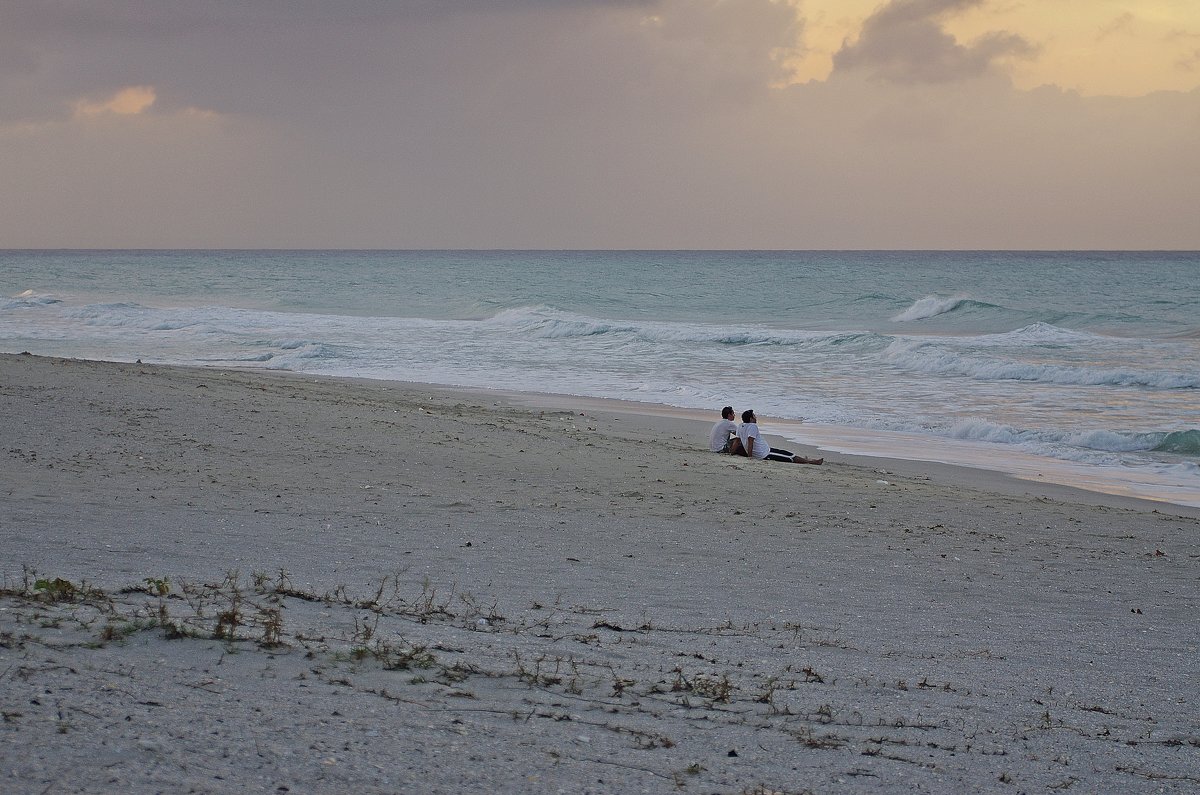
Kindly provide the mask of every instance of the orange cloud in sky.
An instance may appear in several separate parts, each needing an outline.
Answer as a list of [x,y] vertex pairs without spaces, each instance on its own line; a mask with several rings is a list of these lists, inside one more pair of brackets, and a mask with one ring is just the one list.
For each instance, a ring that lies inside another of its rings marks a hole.
[[80,100],[74,104],[74,113],[76,118],[96,117],[107,114],[120,115],[138,115],[150,108],[156,101],[156,92],[153,86],[129,86],[118,91],[106,100],[98,102],[87,100]]
[[796,82],[826,79],[833,70],[834,55],[846,44],[856,42],[867,19],[886,6],[937,6],[946,9],[937,15],[943,31],[967,48],[996,34],[1017,35],[1036,48],[1036,55],[1008,60],[1001,64],[1017,88],[1029,89],[1050,83],[1088,95],[1140,96],[1159,90],[1189,91],[1200,85],[1200,71],[1193,68],[1197,42],[1200,38],[1200,4],[1194,0],[1142,0],[1134,5],[1124,0],[1057,0],[1053,3],[1015,2],[1008,0],[961,0],[957,2],[932,2],[928,0],[805,0],[797,5],[805,18],[803,55],[791,62]]

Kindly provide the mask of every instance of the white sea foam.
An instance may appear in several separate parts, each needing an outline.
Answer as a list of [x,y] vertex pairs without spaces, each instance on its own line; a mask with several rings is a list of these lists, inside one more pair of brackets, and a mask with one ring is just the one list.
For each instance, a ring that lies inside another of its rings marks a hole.
[[1087,386],[1120,386],[1167,390],[1200,388],[1200,372],[1190,373],[1159,370],[1140,371],[1132,368],[1088,367],[1065,363],[1047,363],[997,358],[962,352],[940,342],[917,339],[901,338],[893,341],[884,353],[885,361],[903,369],[931,374],[961,376],[979,380],[1000,381],[1004,380]]
[[616,332],[637,330],[635,325],[610,322],[558,310],[544,306],[529,306],[503,310],[486,322],[494,325],[512,327],[520,331],[545,339],[592,336]]
[[1169,465],[1160,469],[1165,474],[1186,478],[1193,478],[1200,477],[1200,464],[1188,461],[1180,463]]
[[323,359],[337,361],[342,359],[341,353],[336,347],[319,343],[306,343],[283,353],[274,355],[268,362],[266,366],[271,369],[302,369],[301,365],[310,360],[319,360]]
[[1078,330],[1063,328],[1046,322],[1038,322],[1009,332],[981,335],[971,338],[972,344],[979,346],[1006,346],[1019,345],[1058,346],[1113,342],[1113,338]]
[[1061,437],[1053,441],[1060,441],[1073,447],[1112,452],[1132,452],[1155,450],[1167,434],[1161,433],[1122,433],[1117,431],[1097,429],[1060,434],[1050,435]]
[[649,342],[684,343],[713,343],[735,346],[842,344],[849,342],[878,342],[884,338],[866,331],[834,332],[769,328],[764,326],[734,326],[711,324],[646,321],[613,321],[594,318],[543,306],[530,306],[503,310],[483,323],[512,329],[542,339],[560,339],[609,335],[623,335]]
[[[1098,429],[1066,431],[1023,429],[978,418],[960,420],[943,433],[946,437],[957,440],[984,442],[1016,446],[1028,452],[1066,460],[1112,466],[1127,462],[1119,454],[1158,454],[1167,453],[1188,458],[1200,458],[1200,429],[1170,432],[1141,432]],[[1175,468],[1176,473],[1200,474],[1194,461],[1186,461],[1167,464],[1162,462],[1163,456],[1159,455],[1155,466]],[[1144,463],[1152,463],[1148,457]]]
[[[649,272],[641,255],[539,255],[526,267],[522,256],[251,255],[234,272],[208,255],[161,257],[140,254],[132,265],[68,256],[56,276],[37,263],[0,255],[0,279],[11,285],[45,285],[0,302],[1,350],[77,357],[270,369],[642,400],[692,408],[753,407],[769,421],[800,418],[855,429],[903,432],[892,456],[925,444],[971,448],[982,462],[1029,452],[1110,470],[1117,479],[1178,464],[1178,479],[1195,478],[1200,451],[1192,388],[1200,387],[1200,353],[1190,305],[1195,261],[1154,265],[1172,270],[1172,290],[1148,292],[1127,266],[1088,265],[1103,271],[1104,291],[1055,277],[1040,258],[1000,258],[950,255],[912,270],[906,258],[834,256],[814,271],[804,256],[774,265],[755,254],[753,264],[763,280],[759,296],[730,295],[725,255],[665,255],[655,265],[652,290],[637,282]],[[973,294],[927,295],[900,313],[880,276],[901,290],[970,283]],[[915,332],[900,337],[890,316]],[[752,305],[762,323],[744,322]],[[933,328],[950,330],[938,336],[917,335]]]
[[929,295],[918,300],[907,309],[891,318],[895,322],[905,322],[926,319],[947,313],[958,309],[971,300],[969,295],[965,293],[959,293],[951,296]]

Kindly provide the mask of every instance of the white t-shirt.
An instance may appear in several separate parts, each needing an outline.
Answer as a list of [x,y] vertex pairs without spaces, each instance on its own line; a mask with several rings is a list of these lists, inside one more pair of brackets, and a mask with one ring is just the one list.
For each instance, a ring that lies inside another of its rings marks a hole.
[[713,426],[710,435],[710,450],[717,453],[722,452],[729,438],[730,433],[737,434],[738,430],[737,426],[733,421],[723,418]]
[[770,452],[770,445],[763,440],[760,432],[756,423],[742,423],[737,433],[744,449],[749,450],[750,446],[748,439],[752,437],[755,439],[752,454],[753,458],[760,459],[764,459]]

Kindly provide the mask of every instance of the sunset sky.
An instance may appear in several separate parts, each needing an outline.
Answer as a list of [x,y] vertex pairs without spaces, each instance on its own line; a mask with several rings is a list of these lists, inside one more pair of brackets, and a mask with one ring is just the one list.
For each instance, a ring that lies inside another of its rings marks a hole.
[[0,247],[623,248],[1149,248],[1200,249],[1200,1],[1183,0],[350,0],[5,0],[0,15]]

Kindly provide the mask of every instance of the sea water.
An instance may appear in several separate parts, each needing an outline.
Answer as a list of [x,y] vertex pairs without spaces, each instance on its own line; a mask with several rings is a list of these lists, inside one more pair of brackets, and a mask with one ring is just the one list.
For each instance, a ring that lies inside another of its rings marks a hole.
[[0,251],[0,351],[94,359],[251,368],[632,400],[715,412],[723,405],[755,409],[767,430],[828,449],[970,465],[1124,494],[1200,506],[1200,253],[748,252]]

